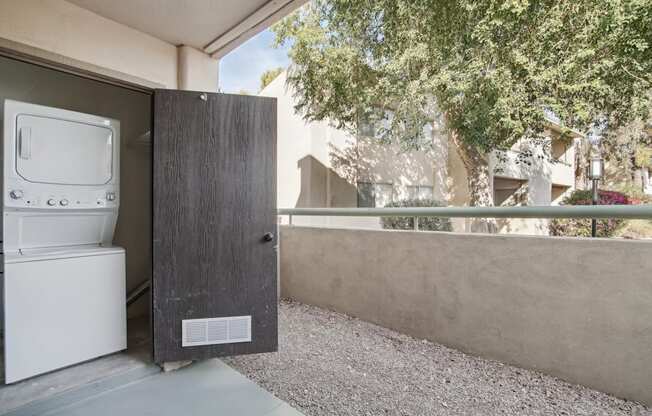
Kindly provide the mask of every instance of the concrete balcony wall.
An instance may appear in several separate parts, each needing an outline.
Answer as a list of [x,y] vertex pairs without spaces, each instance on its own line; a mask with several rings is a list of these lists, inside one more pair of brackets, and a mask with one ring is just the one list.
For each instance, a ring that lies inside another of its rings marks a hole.
[[504,152],[503,152],[505,160],[501,160],[497,155],[497,152],[491,152],[489,156],[489,165],[492,172],[497,176],[516,179],[528,180],[530,177],[539,173],[535,166],[531,167],[523,164],[517,163],[519,151],[509,150]]
[[574,167],[571,165],[563,162],[559,162],[561,163],[550,164],[550,178],[552,183],[556,185],[563,185],[573,187],[575,182],[575,176]]
[[281,230],[280,263],[282,296],[344,313],[420,338],[428,339],[473,354],[536,370],[621,397],[652,405],[652,255],[652,243],[636,241],[394,231],[352,230],[282,226]]

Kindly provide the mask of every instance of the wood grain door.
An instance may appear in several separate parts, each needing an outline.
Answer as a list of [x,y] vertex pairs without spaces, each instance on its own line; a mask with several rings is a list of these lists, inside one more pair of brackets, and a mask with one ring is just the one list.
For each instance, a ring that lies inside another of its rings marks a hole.
[[[220,356],[275,351],[277,347],[277,257],[275,247],[277,243],[276,198],[276,100],[271,98],[157,89],[153,99],[153,240],[152,319],[154,360],[158,363],[183,360],[195,360]],[[201,327],[202,321],[181,321],[251,316],[250,331],[251,341],[214,344],[229,331],[220,322],[211,327]],[[181,328],[189,322],[200,324],[194,327]],[[206,336],[207,344],[196,343]]]

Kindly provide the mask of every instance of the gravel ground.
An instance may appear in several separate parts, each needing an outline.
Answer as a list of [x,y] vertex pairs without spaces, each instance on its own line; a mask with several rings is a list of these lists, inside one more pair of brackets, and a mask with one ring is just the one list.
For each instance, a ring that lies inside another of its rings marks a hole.
[[652,411],[636,403],[621,400],[599,392],[532,371],[517,368],[494,361],[476,358],[446,347],[417,339],[340,314],[297,303],[282,302],[279,313],[279,352],[230,358],[226,362],[308,416],[335,415],[553,415],[621,415],[652,416]]

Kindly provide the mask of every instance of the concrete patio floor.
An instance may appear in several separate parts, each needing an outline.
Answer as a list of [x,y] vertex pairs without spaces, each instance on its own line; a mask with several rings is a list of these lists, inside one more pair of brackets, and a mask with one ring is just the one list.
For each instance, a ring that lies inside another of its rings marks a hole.
[[190,415],[197,416],[301,416],[302,414],[258,386],[219,360],[213,359],[196,363],[176,371],[154,375],[137,382],[132,383],[66,406],[39,414],[46,416],[116,416],[139,416],[143,415],[172,416]]
[[128,350],[109,355],[7,385],[1,384],[4,379],[4,369],[3,356],[0,346],[0,415],[38,414],[43,411],[63,404],[72,402],[107,389],[126,384],[160,372],[160,368],[151,362],[151,348],[148,322],[146,317],[128,321]]
[[281,399],[310,416],[335,415],[485,415],[501,414],[514,415],[652,415],[652,411],[640,404],[620,399],[539,373],[510,366],[499,362],[477,358],[437,344],[416,339],[340,314],[297,303],[282,302],[280,309],[280,351],[276,353],[227,358],[226,362]]
[[[172,416],[186,415],[201,416],[302,416],[295,410],[219,360],[206,360],[169,373],[162,373],[159,367],[151,362],[147,319],[129,320],[128,351],[110,355],[35,377],[10,385],[0,385],[0,416],[29,416],[46,415],[50,416],[103,415],[139,416],[143,415]],[[0,360],[0,379],[2,379],[2,360]]]

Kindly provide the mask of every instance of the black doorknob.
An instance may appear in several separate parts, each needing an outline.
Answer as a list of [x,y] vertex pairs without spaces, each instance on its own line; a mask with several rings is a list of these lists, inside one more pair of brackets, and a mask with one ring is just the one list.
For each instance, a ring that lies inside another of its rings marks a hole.
[[270,232],[268,232],[264,234],[263,239],[266,242],[270,242],[274,240],[274,234]]

